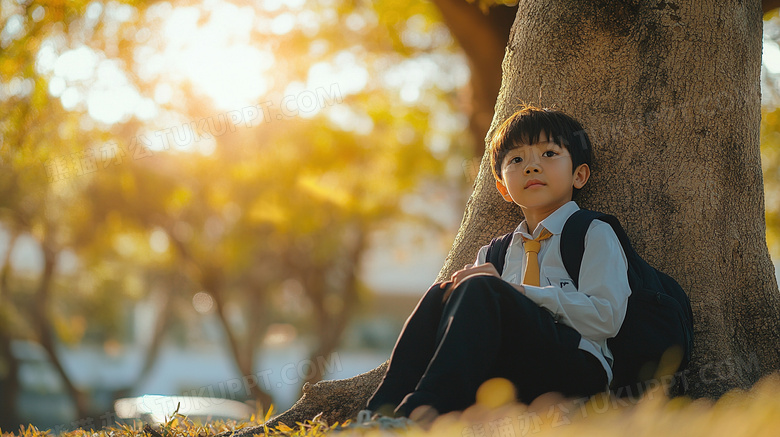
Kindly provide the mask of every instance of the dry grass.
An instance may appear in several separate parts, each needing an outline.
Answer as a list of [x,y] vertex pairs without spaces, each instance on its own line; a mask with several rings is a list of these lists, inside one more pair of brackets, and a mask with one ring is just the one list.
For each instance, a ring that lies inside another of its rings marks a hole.
[[[561,398],[551,395],[539,399],[529,406],[504,402],[512,395],[499,383],[480,391],[478,404],[463,412],[444,415],[424,427],[416,427],[399,432],[375,429],[340,428],[339,424],[329,425],[317,419],[301,424],[284,425],[266,431],[268,435],[314,437],[329,434],[344,436],[388,436],[392,435],[436,437],[502,437],[547,436],[650,437],[705,437],[773,437],[780,436],[780,377],[775,376],[761,381],[750,391],[731,391],[716,402],[682,398],[668,399],[659,392],[651,392],[641,399],[620,399],[604,396],[597,396],[587,402]],[[62,434],[62,437],[149,437],[208,436],[257,424],[264,418],[242,424],[217,422],[205,424],[196,424],[177,414],[161,427],[117,427],[96,431],[79,430]],[[17,435],[27,437],[52,436],[51,432],[28,427],[14,434],[3,432],[2,437]]]

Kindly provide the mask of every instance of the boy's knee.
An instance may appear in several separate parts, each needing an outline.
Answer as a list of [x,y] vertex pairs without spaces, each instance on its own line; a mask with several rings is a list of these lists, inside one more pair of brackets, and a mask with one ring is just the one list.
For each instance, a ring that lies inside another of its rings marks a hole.
[[465,279],[458,285],[454,292],[472,298],[481,299],[497,297],[503,281],[499,278],[485,275],[480,275]]
[[454,292],[461,290],[465,298],[472,301],[479,300],[488,300],[501,302],[502,307],[511,308],[517,314],[525,314],[524,318],[534,318],[530,316],[540,311],[540,307],[529,298],[518,291],[509,283],[497,277],[484,275],[469,278],[463,281]]
[[472,287],[476,286],[482,288],[494,288],[496,283],[500,283],[504,281],[496,276],[482,275],[476,275],[468,278],[461,282],[460,287],[468,286]]

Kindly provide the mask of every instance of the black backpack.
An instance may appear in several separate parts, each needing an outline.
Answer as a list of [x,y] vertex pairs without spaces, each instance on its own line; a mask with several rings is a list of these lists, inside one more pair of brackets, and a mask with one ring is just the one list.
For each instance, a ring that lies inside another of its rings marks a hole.
[[[634,251],[626,234],[616,217],[590,210],[580,209],[571,216],[565,224],[561,235],[560,250],[564,266],[577,287],[585,242],[585,235],[591,222],[596,218],[611,225],[621,244],[628,262],[628,280],[632,292],[629,298],[625,319],[616,337],[608,339],[608,346],[614,356],[612,389],[617,395],[639,394],[649,387],[660,366],[665,380],[656,382],[656,387],[662,384],[674,384],[670,389],[676,394],[682,394],[685,387],[671,377],[672,373],[686,368],[690,360],[693,343],[693,318],[690,302],[686,294],[674,279],[652,267]],[[500,274],[503,269],[506,252],[513,236],[512,232],[492,240],[485,260],[492,263]]]

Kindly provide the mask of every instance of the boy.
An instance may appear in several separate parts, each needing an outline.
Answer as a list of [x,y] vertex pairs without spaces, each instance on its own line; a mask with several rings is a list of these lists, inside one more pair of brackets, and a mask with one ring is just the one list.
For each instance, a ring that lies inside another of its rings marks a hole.
[[513,382],[519,401],[528,403],[545,392],[559,392],[567,396],[588,396],[606,389],[612,377],[611,356],[606,340],[616,335],[624,319],[630,291],[625,253],[610,225],[595,219],[588,228],[578,288],[574,287],[563,265],[559,250],[560,234],[567,219],[579,208],[572,198],[587,182],[590,175],[591,148],[589,139],[578,122],[560,111],[525,106],[503,123],[492,139],[490,146],[491,164],[497,188],[505,200],[519,205],[525,218],[514,231],[501,276],[486,259],[488,245],[481,248],[474,264],[454,273],[450,281],[434,285],[426,293],[407,321],[394,348],[386,375],[367,405],[368,410],[388,415],[409,416],[418,406],[441,413],[464,409],[475,402],[477,387],[490,378],[501,377]]

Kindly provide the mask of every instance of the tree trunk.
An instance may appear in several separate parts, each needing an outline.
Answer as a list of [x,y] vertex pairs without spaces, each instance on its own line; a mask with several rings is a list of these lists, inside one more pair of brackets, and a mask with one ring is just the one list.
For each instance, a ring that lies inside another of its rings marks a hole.
[[8,295],[8,283],[11,269],[10,264],[11,254],[19,235],[18,231],[12,229],[6,250],[4,254],[2,267],[0,267],[0,359],[4,362],[6,370],[4,375],[0,376],[0,387],[2,387],[2,396],[0,396],[0,429],[11,429],[18,425],[18,420],[16,404],[20,386],[18,377],[20,362],[12,352],[11,344],[13,339],[13,334],[11,330],[8,312],[13,308]]
[[[241,342],[239,337],[233,328],[226,312],[224,291],[224,273],[221,267],[212,265],[206,262],[199,266],[187,246],[175,236],[171,226],[165,226],[166,232],[180,255],[186,274],[193,282],[201,285],[205,291],[209,293],[214,300],[216,313],[223,327],[229,348],[239,373],[244,378],[252,378],[255,356],[253,347],[257,339],[253,337],[254,333],[250,331],[247,335],[247,341]],[[262,409],[271,405],[273,400],[271,395],[256,384],[247,384],[250,394]],[[257,322],[251,322],[250,326],[257,326]]]
[[[760,1],[721,0],[661,2],[618,1],[574,2],[559,0],[521,0],[503,63],[503,80],[491,132],[523,102],[557,107],[583,121],[594,145],[594,173],[580,197],[580,205],[616,215],[624,225],[638,253],[655,266],[676,278],[691,297],[694,314],[695,340],[693,361],[685,376],[689,396],[716,398],[732,388],[747,388],[780,366],[780,295],[765,240],[763,187],[759,148],[762,6]],[[485,156],[457,236],[438,279],[443,279],[465,264],[472,262],[479,247],[515,227],[522,217],[519,208],[502,200],[497,191]],[[290,412],[307,411],[304,396]],[[327,413],[338,407],[335,402],[322,406]],[[333,421],[350,418],[330,415]]]
[[477,3],[463,0],[433,0],[439,10],[445,23],[468,59],[471,76],[469,83],[470,98],[469,117],[469,129],[474,139],[474,157],[483,155],[485,145],[483,140],[490,126],[496,100],[501,84],[501,62],[504,56],[504,51],[517,8],[500,5],[492,7],[484,13]]
[[32,322],[38,337],[38,341],[46,352],[52,364],[59,375],[65,387],[73,402],[78,420],[88,417],[90,410],[87,395],[73,383],[62,363],[56,349],[56,339],[53,326],[51,324],[52,319],[49,312],[50,300],[56,264],[57,251],[52,250],[49,240],[51,232],[47,228],[46,235],[41,241],[44,257],[44,266],[41,280],[35,295],[35,299],[32,311]]
[[[173,307],[173,290],[177,289],[178,274],[174,273],[167,280],[165,287],[166,291],[158,294],[161,298],[155,303],[160,307],[155,317],[152,335],[148,342],[145,353],[143,355],[143,363],[139,372],[133,381],[126,386],[112,392],[113,401],[130,396],[133,390],[144,382],[148,377],[157,361],[169,326],[170,314]],[[147,280],[147,286],[152,285]]]
[[0,429],[12,429],[19,425],[19,419],[16,405],[20,387],[18,376],[19,374],[19,360],[13,355],[11,345],[11,338],[4,332],[0,332],[0,359],[5,360],[6,373],[0,380],[0,388],[2,388],[2,395],[0,398]]
[[[365,251],[367,242],[367,232],[357,223],[354,228],[355,238],[346,254],[346,263],[344,263],[344,277],[340,285],[341,307],[336,311],[330,311],[323,306],[315,308],[320,327],[317,332],[318,346],[309,354],[309,361],[312,366],[312,371],[307,374],[303,384],[314,384],[320,381],[324,376],[327,367],[320,364],[336,350],[351,319],[359,298],[358,287],[358,274],[360,261]],[[322,283],[322,278],[314,278]]]
[[[225,334],[236,365],[242,378],[247,378],[254,374],[253,370],[254,364],[254,349],[251,344],[244,343],[247,348],[243,350],[239,337],[233,328],[226,310],[222,287],[214,286],[212,281],[204,281],[204,289],[211,294],[214,300],[217,314],[225,331]],[[272,403],[272,396],[256,384],[249,384],[247,387],[250,391],[251,396],[255,399],[261,410],[269,407]],[[205,284],[213,284],[210,286],[205,286]]]

